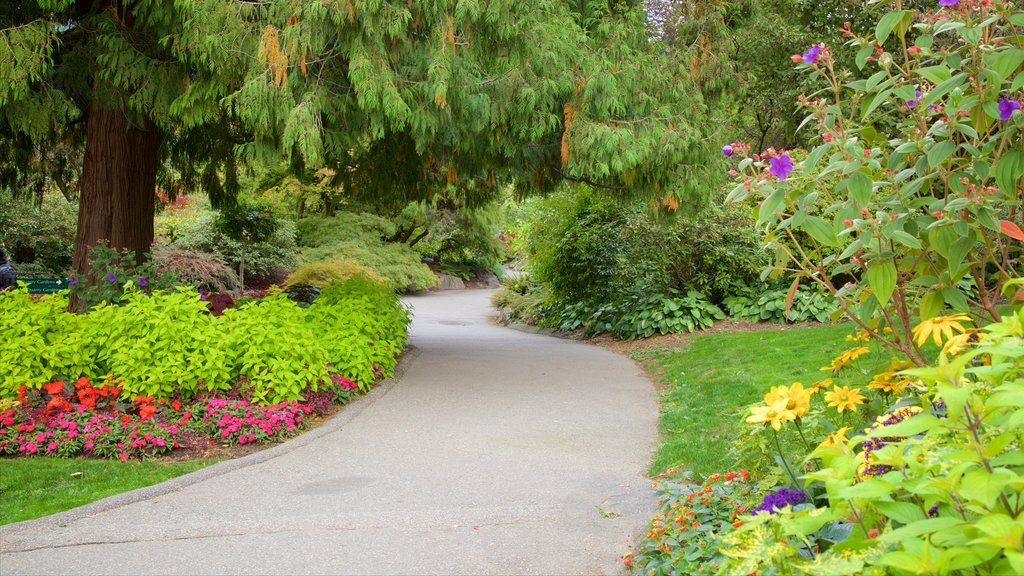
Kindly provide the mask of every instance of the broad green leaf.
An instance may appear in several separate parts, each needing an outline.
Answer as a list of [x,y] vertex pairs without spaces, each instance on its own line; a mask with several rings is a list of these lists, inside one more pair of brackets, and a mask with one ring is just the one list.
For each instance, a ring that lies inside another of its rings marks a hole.
[[804,221],[800,227],[810,235],[818,242],[827,246],[837,247],[839,242],[831,224],[819,217],[815,216],[808,216]]
[[945,301],[941,290],[933,290],[928,292],[921,298],[920,305],[920,316],[922,320],[933,318],[941,314],[945,305]]
[[956,149],[956,143],[952,141],[946,140],[935,144],[927,153],[928,165],[933,168],[939,165],[951,155]]
[[1003,191],[1008,194],[1015,190],[1016,182],[1024,173],[1024,151],[1018,150],[1012,150],[1003,154],[995,166],[994,170],[996,181],[996,185]]
[[895,265],[889,260],[881,261],[876,260],[869,263],[867,273],[868,281],[874,295],[878,302],[882,307],[886,306],[891,297],[896,285],[897,277],[897,271]]
[[877,44],[884,44],[886,40],[895,29],[900,37],[906,30],[904,23],[905,18],[909,22],[912,13],[907,10],[895,10],[884,15],[879,21],[876,27]]
[[856,172],[849,178],[848,185],[848,191],[852,199],[861,207],[867,206],[870,202],[873,183],[871,178],[862,172]]

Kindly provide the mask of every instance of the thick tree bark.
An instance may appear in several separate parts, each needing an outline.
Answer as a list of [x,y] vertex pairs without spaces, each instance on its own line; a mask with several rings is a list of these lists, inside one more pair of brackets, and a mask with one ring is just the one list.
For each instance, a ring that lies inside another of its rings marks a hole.
[[136,262],[141,262],[145,253],[149,251],[153,238],[156,174],[159,161],[160,130],[150,122],[141,127],[133,126],[123,112],[94,106],[89,113],[81,187],[80,204],[73,267],[76,277],[85,282],[90,282],[88,249],[101,241],[107,241],[112,248],[134,250]]

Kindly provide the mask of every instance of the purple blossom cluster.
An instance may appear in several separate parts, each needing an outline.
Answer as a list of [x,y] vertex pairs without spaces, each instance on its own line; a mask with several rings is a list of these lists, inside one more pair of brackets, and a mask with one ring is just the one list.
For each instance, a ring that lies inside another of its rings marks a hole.
[[309,407],[296,401],[292,401],[266,406],[251,405],[247,400],[230,400],[222,398],[208,398],[206,402],[202,421],[207,430],[214,434],[223,441],[234,442],[243,445],[293,433],[302,427],[305,415],[312,411]]
[[[870,457],[871,453],[884,447],[889,444],[902,441],[903,437],[876,437],[864,441],[862,445],[863,451],[863,457],[866,462],[870,462]],[[899,409],[889,414],[876,425],[865,429],[865,433],[898,423],[915,413],[906,409]],[[886,473],[892,469],[891,466],[880,464],[868,464],[862,472],[863,476],[874,476]]]
[[758,512],[766,512],[772,515],[777,510],[781,510],[787,506],[791,506],[808,501],[808,497],[806,493],[800,490],[793,490],[786,488],[782,488],[775,492],[765,495],[761,504],[750,513],[755,516]]

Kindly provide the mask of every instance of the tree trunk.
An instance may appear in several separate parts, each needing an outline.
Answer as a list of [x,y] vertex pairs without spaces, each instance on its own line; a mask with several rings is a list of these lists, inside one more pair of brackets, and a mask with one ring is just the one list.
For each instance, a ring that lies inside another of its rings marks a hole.
[[[89,113],[81,186],[80,205],[73,263],[74,274],[81,282],[91,282],[88,249],[101,241],[107,241],[112,248],[133,250],[137,264],[141,263],[145,254],[150,249],[154,233],[155,187],[161,132],[151,121],[140,127],[133,126],[122,111],[93,106]],[[77,302],[72,301],[72,308],[77,308]]]

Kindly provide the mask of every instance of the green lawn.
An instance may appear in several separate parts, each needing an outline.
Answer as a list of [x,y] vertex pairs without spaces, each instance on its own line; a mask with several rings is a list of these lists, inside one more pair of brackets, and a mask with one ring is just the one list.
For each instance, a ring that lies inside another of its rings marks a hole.
[[109,461],[105,460],[41,458],[21,459],[0,458],[0,525],[44,516],[86,504],[105,497],[154,484],[204,467],[215,462],[211,459],[179,463]]
[[844,338],[854,330],[850,323],[779,330],[696,334],[687,339],[683,348],[660,354],[648,361],[668,389],[663,396],[660,424],[663,440],[651,468],[651,474],[657,474],[672,466],[682,466],[703,476],[722,471],[733,464],[728,454],[746,425],[738,411],[760,399],[772,386],[799,381],[807,385],[831,375],[819,370],[841,351],[854,346]]

